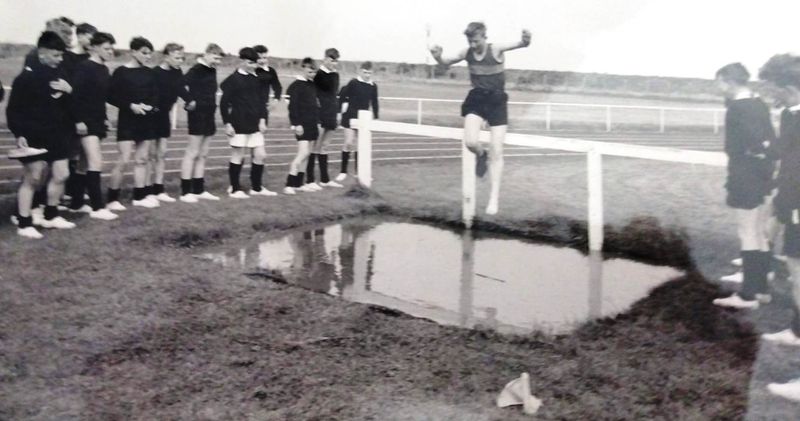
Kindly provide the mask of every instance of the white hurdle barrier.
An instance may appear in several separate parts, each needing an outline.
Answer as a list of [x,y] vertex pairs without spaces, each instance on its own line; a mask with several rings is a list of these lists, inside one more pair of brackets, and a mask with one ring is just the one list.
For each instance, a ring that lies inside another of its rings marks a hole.
[[[624,144],[526,134],[507,133],[505,145],[523,146],[583,153],[587,153],[588,221],[589,250],[601,252],[603,245],[603,233],[604,218],[602,155],[721,167],[727,166],[727,156],[721,152],[710,152]],[[475,198],[476,177],[474,173],[475,156],[463,146],[463,129],[373,120],[371,111],[360,111],[357,119],[351,120],[351,127],[358,129],[359,155],[359,181],[366,187],[371,187],[371,140],[373,131],[448,139],[462,140],[462,216],[464,225],[468,228],[472,227],[476,209]],[[481,130],[479,140],[487,143],[490,139],[490,132]]]

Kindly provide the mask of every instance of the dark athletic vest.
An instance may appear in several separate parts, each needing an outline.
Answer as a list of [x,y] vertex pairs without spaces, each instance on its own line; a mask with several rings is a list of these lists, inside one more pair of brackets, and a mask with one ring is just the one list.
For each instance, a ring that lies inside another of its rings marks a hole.
[[503,91],[505,79],[504,70],[504,63],[496,60],[492,51],[492,44],[488,44],[484,56],[483,60],[477,60],[474,55],[475,53],[472,47],[468,49],[466,59],[470,75],[471,83],[474,88],[496,91]]

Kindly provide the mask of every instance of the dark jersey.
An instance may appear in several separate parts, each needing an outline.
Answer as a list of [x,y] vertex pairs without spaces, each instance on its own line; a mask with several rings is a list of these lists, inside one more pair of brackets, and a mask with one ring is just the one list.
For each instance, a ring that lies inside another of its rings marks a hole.
[[91,60],[85,60],[77,65],[73,74],[72,95],[73,114],[77,122],[82,122],[87,125],[90,135],[104,136],[106,129],[105,122],[107,118],[106,111],[106,104],[108,97],[108,90],[110,82],[110,75],[109,70],[105,65],[97,63]]
[[264,92],[263,94],[265,98],[269,99],[271,90],[274,98],[277,100],[281,100],[282,91],[282,87],[277,73],[274,68],[270,67],[266,69],[260,67],[256,69],[256,74],[261,82]]
[[348,107],[345,116],[351,118],[356,118],[359,110],[367,110],[371,107],[373,112],[374,118],[378,118],[379,114],[378,93],[377,85],[373,82],[365,82],[355,78],[343,87],[339,95],[339,100],[341,104],[347,103]]
[[305,126],[316,126],[319,118],[319,101],[317,95],[317,89],[314,82],[303,78],[299,78],[291,84],[287,90],[287,94],[289,97],[289,102],[288,106],[290,123],[294,126],[300,125]]
[[159,93],[158,108],[163,112],[169,112],[179,97],[185,97],[184,80],[183,72],[178,68],[170,67],[166,69],[160,66],[153,68]]
[[216,109],[216,95],[218,87],[217,78],[217,72],[215,68],[200,63],[196,63],[184,76],[185,95],[184,100],[188,103],[195,100],[197,112],[214,112]]
[[220,110],[224,124],[231,124],[237,134],[251,134],[259,131],[259,120],[267,118],[266,99],[263,95],[264,91],[261,87],[261,82],[256,75],[237,70],[223,81],[220,86],[223,92],[220,102]]
[[316,87],[319,100],[320,109],[320,113],[326,115],[339,113],[338,102],[336,95],[339,89],[339,74],[336,72],[326,72],[322,70],[319,70],[314,77],[314,83]]
[[475,88],[491,91],[503,91],[505,82],[504,63],[500,61],[495,57],[492,44],[488,44],[484,56],[481,60],[476,59],[474,48],[469,48],[466,55],[466,59],[470,75],[471,85]]

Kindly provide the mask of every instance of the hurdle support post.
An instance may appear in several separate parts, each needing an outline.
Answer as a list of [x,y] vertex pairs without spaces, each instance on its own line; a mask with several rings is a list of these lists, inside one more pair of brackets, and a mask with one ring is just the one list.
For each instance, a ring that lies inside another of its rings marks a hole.
[[358,168],[358,181],[363,187],[370,188],[372,180],[372,169],[371,165],[372,159],[372,135],[370,125],[373,118],[373,112],[369,110],[360,110],[358,113],[358,138],[357,136],[358,154],[357,162]]
[[471,229],[476,211],[476,176],[475,172],[476,158],[475,154],[468,149],[462,139],[462,221],[467,229]]
[[594,148],[587,152],[587,174],[588,196],[588,229],[589,251],[601,251],[603,246],[603,191],[602,168],[602,154]]

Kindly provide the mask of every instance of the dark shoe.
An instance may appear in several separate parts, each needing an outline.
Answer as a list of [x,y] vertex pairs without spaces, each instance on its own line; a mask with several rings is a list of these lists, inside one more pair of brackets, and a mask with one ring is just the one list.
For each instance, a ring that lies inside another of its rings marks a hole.
[[488,152],[485,150],[477,155],[476,164],[476,173],[477,177],[482,178],[487,171],[488,167]]

